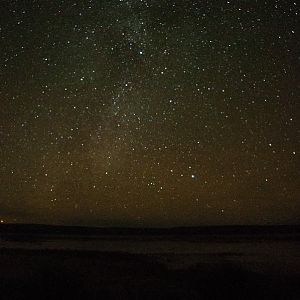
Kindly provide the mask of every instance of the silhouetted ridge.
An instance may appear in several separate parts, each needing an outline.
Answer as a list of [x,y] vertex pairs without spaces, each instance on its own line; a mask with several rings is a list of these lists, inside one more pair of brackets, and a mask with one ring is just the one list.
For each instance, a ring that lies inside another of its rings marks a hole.
[[103,228],[99,227],[64,226],[58,225],[27,224],[26,224],[0,224],[0,233],[23,234],[30,234],[79,235],[215,235],[238,234],[253,234],[257,235],[280,234],[300,234],[300,225],[285,225],[263,226],[259,225],[255,226],[249,225],[244,226],[242,225],[215,226],[187,227],[161,228],[132,228],[110,227]]

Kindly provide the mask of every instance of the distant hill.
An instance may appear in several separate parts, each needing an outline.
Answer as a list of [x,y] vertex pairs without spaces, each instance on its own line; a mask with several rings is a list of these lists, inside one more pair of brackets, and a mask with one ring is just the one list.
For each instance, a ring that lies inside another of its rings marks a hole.
[[268,226],[254,225],[256,226],[248,225],[208,226],[192,227],[157,228],[141,228],[105,227],[62,226],[58,225],[27,224],[0,224],[0,234],[49,235],[129,235],[230,235],[234,234],[239,235],[246,235],[250,234],[257,235],[293,234],[300,234],[300,225],[276,225]]

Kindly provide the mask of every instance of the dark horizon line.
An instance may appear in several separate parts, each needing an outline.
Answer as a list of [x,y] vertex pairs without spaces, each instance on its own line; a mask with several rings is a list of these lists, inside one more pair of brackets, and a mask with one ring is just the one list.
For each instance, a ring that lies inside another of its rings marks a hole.
[[281,233],[296,233],[300,234],[300,224],[287,224],[273,225],[269,224],[263,225],[211,225],[189,226],[159,227],[119,227],[115,226],[105,227],[97,227],[74,225],[56,225],[46,224],[24,223],[2,223],[0,226],[0,233],[37,233],[60,234],[74,234],[78,233],[93,234],[128,234],[126,233],[135,234],[154,234],[159,233],[170,234],[175,233],[198,234],[213,233],[217,234],[236,233]]

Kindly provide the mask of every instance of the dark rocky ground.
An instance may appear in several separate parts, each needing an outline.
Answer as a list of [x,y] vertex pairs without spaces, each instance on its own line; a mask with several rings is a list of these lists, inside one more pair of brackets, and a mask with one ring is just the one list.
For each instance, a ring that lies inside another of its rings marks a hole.
[[299,275],[278,272],[262,273],[246,270],[241,266],[225,260],[216,259],[215,263],[205,262],[181,269],[171,269],[149,255],[143,254],[131,254],[119,252],[78,251],[70,250],[46,250],[0,249],[0,299],[144,299],[270,299],[300,299],[300,279]]

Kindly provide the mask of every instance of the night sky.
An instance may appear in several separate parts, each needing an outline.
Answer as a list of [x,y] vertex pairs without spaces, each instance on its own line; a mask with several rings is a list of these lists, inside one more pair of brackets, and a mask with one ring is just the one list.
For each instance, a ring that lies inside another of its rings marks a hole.
[[1,1],[0,39],[0,223],[12,222],[107,226],[181,226],[223,224],[286,224],[300,222],[300,119],[300,4],[295,1],[195,1],[148,0],[108,1],[24,1]]

